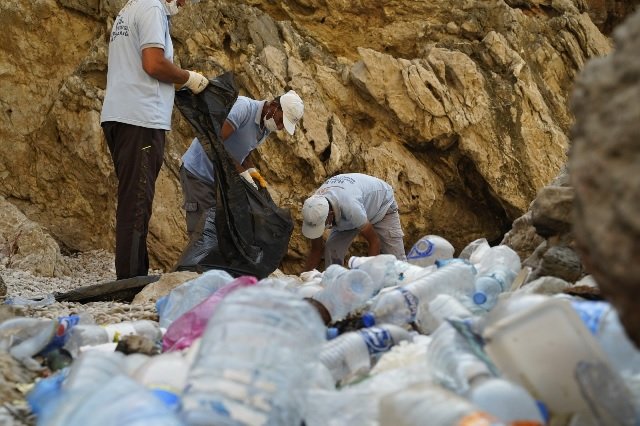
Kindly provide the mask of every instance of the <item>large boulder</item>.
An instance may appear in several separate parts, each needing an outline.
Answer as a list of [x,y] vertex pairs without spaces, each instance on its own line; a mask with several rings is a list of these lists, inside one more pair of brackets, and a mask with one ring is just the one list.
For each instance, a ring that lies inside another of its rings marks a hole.
[[572,135],[573,142],[569,162],[571,179],[575,190],[574,210],[575,216],[575,237],[586,268],[594,276],[602,291],[617,308],[628,334],[640,346],[640,243],[640,144],[638,140],[640,132],[640,26],[640,10],[614,31],[615,49],[610,56],[589,62],[578,78],[571,104],[576,117]]

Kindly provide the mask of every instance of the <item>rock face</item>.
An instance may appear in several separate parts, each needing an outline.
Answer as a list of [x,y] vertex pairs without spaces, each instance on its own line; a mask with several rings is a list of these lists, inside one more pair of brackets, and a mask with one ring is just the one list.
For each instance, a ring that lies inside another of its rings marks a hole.
[[640,95],[640,12],[637,12],[614,32],[616,51],[608,57],[590,62],[578,78],[571,106],[577,118],[572,137],[573,141],[569,165],[575,196],[574,208],[575,236],[586,267],[594,276],[603,292],[616,306],[627,331],[640,348],[640,313],[637,308],[640,301],[640,216],[637,211],[640,195],[640,146],[637,139],[640,134],[640,105],[637,101]]
[[[277,203],[291,209],[297,222],[283,270],[298,265],[307,245],[299,230],[302,200],[331,175],[343,172],[363,172],[385,179],[395,188],[408,248],[423,234],[441,234],[459,249],[476,238],[499,239],[526,210],[538,191],[556,175],[566,160],[571,115],[566,106],[573,79],[588,59],[608,53],[611,45],[589,18],[585,4],[566,1],[540,2],[438,0],[426,2],[346,2],[333,0],[235,1],[206,0],[187,6],[171,21],[177,64],[212,76],[233,69],[242,94],[265,100],[293,88],[305,99],[306,109],[299,131],[292,138],[282,134],[274,136],[253,155]],[[20,2],[13,0],[0,3],[0,106],[0,193],[31,220],[47,228],[54,238],[73,251],[113,247],[116,179],[98,121],[105,87],[108,31],[124,0],[43,0]],[[179,160],[194,135],[176,109],[155,199],[149,242],[153,267],[170,268],[187,242],[177,173]]]
[[589,8],[588,12],[593,21],[603,33],[610,34],[615,27],[619,25],[622,21],[636,10],[640,4],[640,0],[585,0]]

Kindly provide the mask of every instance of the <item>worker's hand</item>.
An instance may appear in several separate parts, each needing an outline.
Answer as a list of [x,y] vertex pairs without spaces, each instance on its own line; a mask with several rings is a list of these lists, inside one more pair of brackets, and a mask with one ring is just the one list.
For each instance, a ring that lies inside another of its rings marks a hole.
[[250,173],[250,169],[248,169],[240,173],[241,176],[257,190],[258,188],[252,177]]
[[248,170],[250,174],[251,177],[259,183],[260,187],[265,188],[267,187],[267,183],[265,179],[261,176],[260,172],[255,168],[249,168]]
[[189,77],[186,83],[181,87],[186,87],[191,90],[192,94],[197,94],[203,91],[209,83],[209,81],[206,77],[199,73],[192,71],[188,71]]

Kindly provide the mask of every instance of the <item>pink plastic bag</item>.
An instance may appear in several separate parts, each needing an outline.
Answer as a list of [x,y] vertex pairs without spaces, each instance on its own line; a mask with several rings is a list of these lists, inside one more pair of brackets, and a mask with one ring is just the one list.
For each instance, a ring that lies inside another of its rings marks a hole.
[[190,347],[194,340],[202,335],[208,323],[209,319],[213,314],[219,303],[226,295],[240,288],[252,286],[257,283],[257,278],[250,276],[242,276],[232,281],[228,284],[218,290],[206,299],[176,319],[169,327],[163,337],[163,352],[181,350]]

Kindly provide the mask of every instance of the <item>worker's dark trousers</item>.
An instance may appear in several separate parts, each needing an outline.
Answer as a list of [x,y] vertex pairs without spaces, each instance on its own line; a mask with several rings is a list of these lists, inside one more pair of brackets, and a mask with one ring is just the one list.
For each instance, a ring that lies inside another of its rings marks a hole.
[[146,242],[155,189],[155,183],[162,165],[165,140],[165,130],[148,128],[116,122],[105,122],[102,126],[114,165],[118,182],[118,195],[116,215],[116,244],[115,263],[117,279],[123,279],[138,276],[144,276],[148,274],[149,262]]

